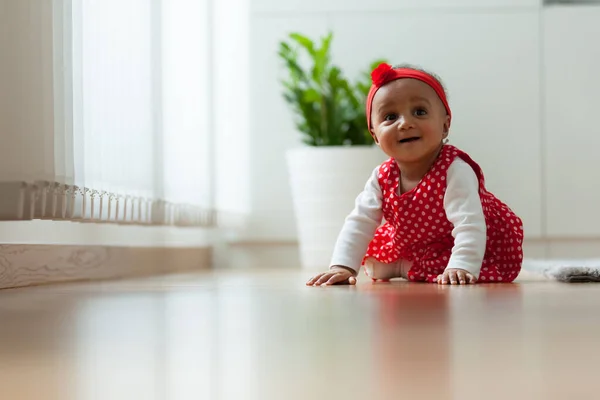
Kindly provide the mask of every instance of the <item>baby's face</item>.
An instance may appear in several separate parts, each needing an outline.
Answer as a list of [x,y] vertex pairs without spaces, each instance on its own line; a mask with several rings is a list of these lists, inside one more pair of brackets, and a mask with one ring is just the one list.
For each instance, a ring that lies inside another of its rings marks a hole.
[[379,89],[374,97],[372,107],[372,119],[373,133],[377,139],[378,144],[387,155],[394,158],[400,163],[412,163],[427,159],[439,150],[443,139],[447,136],[450,120],[441,101],[433,89],[425,83],[415,79],[403,78],[390,82]]

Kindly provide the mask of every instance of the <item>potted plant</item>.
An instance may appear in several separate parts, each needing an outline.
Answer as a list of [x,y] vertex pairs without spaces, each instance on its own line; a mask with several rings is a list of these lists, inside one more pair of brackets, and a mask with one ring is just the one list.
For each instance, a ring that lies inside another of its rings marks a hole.
[[286,154],[299,243],[302,266],[309,269],[322,269],[327,267],[339,232],[348,213],[352,210],[356,196],[360,193],[373,169],[385,159],[385,155],[376,147],[367,126],[365,111],[365,102],[371,82],[370,73],[377,65],[386,60],[375,60],[354,82],[350,82],[344,75],[340,67],[332,64],[330,50],[333,36],[331,32],[321,38],[318,46],[309,38],[297,33],[289,34],[289,41],[280,41],[279,54],[286,71],[286,78],[282,81],[284,98],[294,112],[296,129],[300,132],[304,146],[289,150]]

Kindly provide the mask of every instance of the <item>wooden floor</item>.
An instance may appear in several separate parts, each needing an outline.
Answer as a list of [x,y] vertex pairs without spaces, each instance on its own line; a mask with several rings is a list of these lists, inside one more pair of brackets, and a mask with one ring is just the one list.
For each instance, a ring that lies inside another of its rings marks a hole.
[[373,284],[362,278],[356,287],[305,288],[307,273],[283,271],[237,272],[232,271],[197,275],[0,291],[0,399],[152,400],[193,399],[239,400],[332,399],[546,399],[600,399],[600,284],[565,284],[531,280],[511,285],[452,287],[397,282]]

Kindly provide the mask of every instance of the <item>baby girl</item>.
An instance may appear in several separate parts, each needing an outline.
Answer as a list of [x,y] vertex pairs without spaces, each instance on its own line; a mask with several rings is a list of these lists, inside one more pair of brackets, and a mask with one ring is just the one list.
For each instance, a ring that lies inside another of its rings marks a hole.
[[440,79],[430,73],[408,66],[394,68],[387,64],[381,64],[372,73],[372,84],[367,98],[366,109],[368,127],[376,143],[390,159],[375,168],[345,222],[335,246],[329,271],[312,276],[307,285],[355,284],[361,265],[372,280],[388,281],[393,278],[403,278],[413,282],[425,282],[443,284],[459,284],[512,282],[520,272],[523,258],[523,225],[521,219],[506,205],[486,189],[483,172],[477,163],[466,153],[447,143],[452,114]]

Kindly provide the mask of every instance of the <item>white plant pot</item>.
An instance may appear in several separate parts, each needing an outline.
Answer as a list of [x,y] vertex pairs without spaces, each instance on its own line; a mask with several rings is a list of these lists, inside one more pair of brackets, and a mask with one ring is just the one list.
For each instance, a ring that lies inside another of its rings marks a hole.
[[287,151],[287,161],[299,243],[302,267],[311,270],[326,270],[329,266],[335,243],[346,218],[353,208],[357,197],[363,189],[374,168],[384,161],[387,157],[377,146],[366,146],[306,147]]

